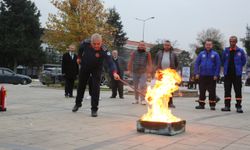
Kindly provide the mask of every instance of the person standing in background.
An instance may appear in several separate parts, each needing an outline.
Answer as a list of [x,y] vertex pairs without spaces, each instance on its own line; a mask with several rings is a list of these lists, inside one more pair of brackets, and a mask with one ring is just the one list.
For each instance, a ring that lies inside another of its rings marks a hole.
[[[170,41],[169,40],[165,40],[167,41],[164,41],[163,46],[164,47],[163,50],[158,51],[158,54],[157,52],[154,62],[155,69],[155,73],[157,70],[164,70],[169,68],[171,69],[175,69],[177,72],[178,64],[178,60],[176,55],[173,51],[173,48]],[[173,99],[171,96],[169,100],[168,106],[172,108],[175,108],[175,105],[173,103]]]
[[220,110],[223,111],[231,111],[230,106],[231,108],[231,92],[232,86],[234,87],[236,103],[235,105],[237,114],[238,113],[243,113],[242,107],[241,102],[242,104],[242,75],[243,67],[246,63],[246,55],[243,49],[239,48],[237,45],[238,40],[236,36],[231,36],[229,40],[230,46],[230,47],[225,48],[224,52],[223,53],[222,59],[224,66],[224,81],[225,99],[224,104],[225,102],[225,107]]
[[135,91],[135,102],[132,104],[138,104],[139,102],[139,92],[137,91],[140,91],[140,93],[145,94],[140,96],[140,101],[142,105],[146,105],[145,97],[147,85],[146,83],[147,81],[147,77],[150,76],[151,76],[152,70],[152,60],[150,52],[148,52],[146,51],[146,47],[144,41],[141,41],[138,46],[138,49],[135,51],[131,53],[130,59],[128,63],[128,74],[131,76],[132,73],[134,85]]
[[[120,79],[123,79],[124,71],[127,67],[126,68],[126,63],[124,59],[118,56],[118,52],[117,50],[113,50],[112,53],[112,59],[114,63],[115,64],[117,69],[117,73],[120,77]],[[116,98],[117,94],[117,90],[118,91],[119,97],[120,99],[124,99],[123,92],[123,83],[119,81],[114,79],[113,75],[111,73],[111,82],[112,94],[110,98]]]
[[79,72],[79,67],[77,61],[77,55],[75,53],[76,49],[76,45],[72,44],[67,48],[68,52],[67,52],[63,54],[62,63],[62,74],[64,75],[65,81],[65,97],[73,97],[73,93],[74,83]]
[[207,90],[209,93],[209,100],[210,110],[215,110],[216,100],[216,83],[220,73],[220,67],[221,63],[219,54],[214,50],[212,49],[213,47],[213,42],[210,38],[205,41],[205,49],[199,53],[199,54],[195,62],[194,71],[195,76],[198,81],[199,78],[199,90],[200,94],[198,102],[199,102],[199,105],[194,108],[197,109],[205,109],[205,105],[206,93]]

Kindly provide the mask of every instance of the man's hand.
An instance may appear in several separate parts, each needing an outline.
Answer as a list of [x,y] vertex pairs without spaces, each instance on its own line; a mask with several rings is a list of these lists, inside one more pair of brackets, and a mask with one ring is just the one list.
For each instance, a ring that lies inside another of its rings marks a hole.
[[214,80],[217,80],[219,78],[216,76],[214,76]]
[[77,58],[77,64],[79,65],[81,63],[81,59],[79,58]]
[[120,76],[116,73],[113,74],[115,80],[120,80]]
[[199,75],[197,74],[195,77],[196,81],[197,80],[199,79]]

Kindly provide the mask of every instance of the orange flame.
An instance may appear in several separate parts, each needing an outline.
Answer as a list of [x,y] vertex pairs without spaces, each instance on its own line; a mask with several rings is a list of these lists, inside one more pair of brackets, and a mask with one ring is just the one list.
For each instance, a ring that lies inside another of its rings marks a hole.
[[178,84],[181,83],[181,78],[180,76],[175,70],[171,69],[167,69],[165,70],[161,70],[157,72],[155,76],[156,80],[152,88],[150,85],[147,90],[146,96],[146,100],[148,104],[148,112],[142,116],[141,121],[165,122],[169,123],[173,122],[177,122],[181,120],[181,119],[174,116],[168,106],[169,98],[173,95],[171,94],[179,89],[179,88]]

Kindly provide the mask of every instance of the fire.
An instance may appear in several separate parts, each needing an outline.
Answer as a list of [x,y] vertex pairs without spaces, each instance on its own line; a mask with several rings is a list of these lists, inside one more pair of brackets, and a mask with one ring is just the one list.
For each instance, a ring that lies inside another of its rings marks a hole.
[[177,91],[179,87],[178,85],[181,81],[181,77],[180,76],[175,70],[171,69],[165,69],[167,70],[162,70],[157,72],[155,76],[156,80],[154,84],[148,87],[147,91],[146,96],[145,98],[148,104],[148,112],[142,116],[141,121],[165,122],[169,123],[173,122],[177,122],[181,120],[181,119],[174,116],[168,106],[169,99],[172,95],[173,92]]

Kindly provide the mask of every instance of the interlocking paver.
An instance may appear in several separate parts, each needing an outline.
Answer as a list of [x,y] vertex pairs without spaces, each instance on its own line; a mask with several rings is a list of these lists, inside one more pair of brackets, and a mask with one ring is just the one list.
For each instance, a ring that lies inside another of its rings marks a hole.
[[[250,88],[244,86],[243,95],[244,99],[243,106],[245,112],[242,114],[237,114],[232,106],[232,112],[221,112],[220,109],[223,105],[223,100],[220,101],[216,111],[210,111],[208,107],[204,110],[195,110],[195,98],[188,98],[182,97],[174,98],[174,102],[177,108],[172,110],[173,114],[183,119],[187,120],[186,132],[175,136],[165,136],[137,133],[136,130],[136,120],[147,111],[146,106],[138,105],[132,105],[133,99],[133,95],[125,95],[125,100],[115,99],[109,99],[110,91],[101,92],[101,97],[99,115],[97,118],[90,117],[90,100],[84,100],[83,107],[76,113],[72,113],[71,109],[74,104],[74,99],[68,99],[64,98],[62,89],[57,89],[41,87],[37,82],[30,85],[23,86],[19,85],[5,85],[8,93],[7,102],[7,112],[0,112],[0,150],[56,150],[54,149],[67,150],[71,149],[80,150],[160,150],[174,149],[178,150],[193,149],[215,150],[224,149],[228,150],[235,149],[250,149],[249,139],[250,141],[250,110],[250,101],[247,100],[250,95]],[[220,84],[217,89],[217,93],[222,99],[223,95],[223,89]]]

